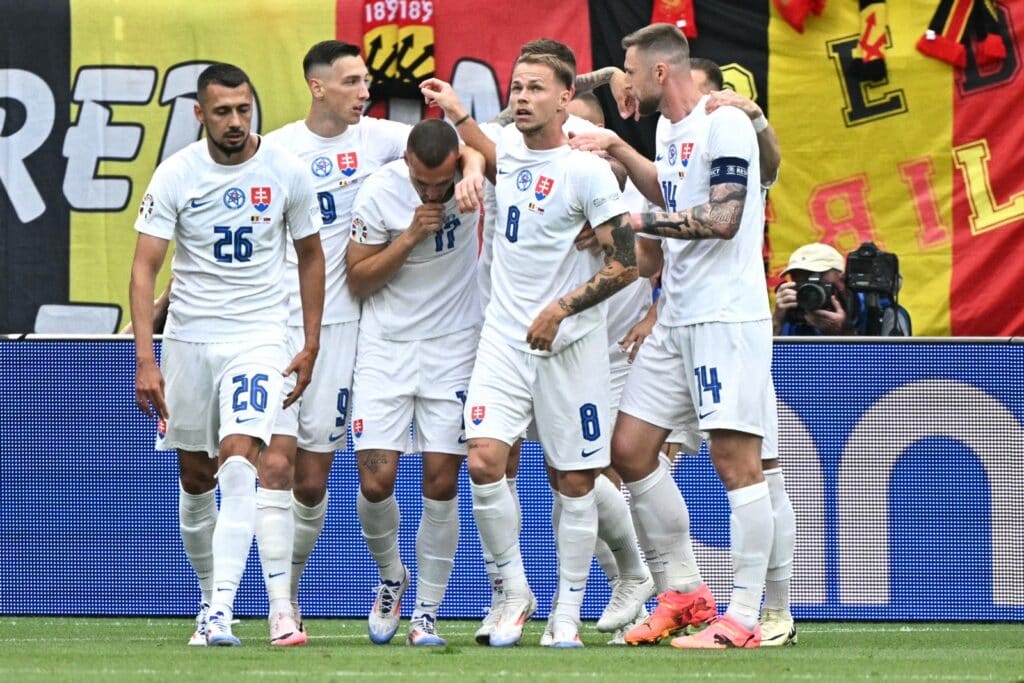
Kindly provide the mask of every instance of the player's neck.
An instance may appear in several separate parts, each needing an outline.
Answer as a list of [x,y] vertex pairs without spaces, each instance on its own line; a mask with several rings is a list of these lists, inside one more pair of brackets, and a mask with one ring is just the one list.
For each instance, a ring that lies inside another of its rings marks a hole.
[[320,111],[316,109],[311,109],[305,120],[305,124],[308,130],[321,137],[326,138],[331,138],[339,136],[346,132],[349,126],[347,122],[342,121],[326,112]]
[[[660,111],[672,124],[676,123],[690,114],[703,96],[701,92],[694,87],[687,87],[680,85],[666,87],[662,100]],[[689,85],[692,86],[692,80]]]
[[556,121],[551,121],[546,125],[539,129],[528,133],[523,133],[524,143],[528,149],[539,151],[553,149],[568,143],[560,122]]

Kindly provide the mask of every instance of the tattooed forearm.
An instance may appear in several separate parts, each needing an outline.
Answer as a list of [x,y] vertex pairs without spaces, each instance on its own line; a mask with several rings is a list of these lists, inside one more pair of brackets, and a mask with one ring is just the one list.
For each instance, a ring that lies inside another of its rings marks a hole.
[[[605,259],[605,265],[593,278],[576,290],[559,299],[558,304],[567,316],[580,312],[602,301],[637,279],[638,275],[635,247],[635,237],[627,215],[622,214],[598,226],[594,232],[601,231],[598,236]],[[610,242],[607,234],[603,229],[610,228]]]
[[589,92],[602,85],[609,83],[614,75],[619,70],[615,67],[609,66],[587,73],[577,75],[574,83],[576,92],[578,94]]
[[643,232],[663,237],[692,240],[697,239],[731,239],[738,230],[747,194],[745,185],[731,183],[725,183],[711,187],[709,202],[677,213],[662,214],[648,213],[641,214],[641,228]]

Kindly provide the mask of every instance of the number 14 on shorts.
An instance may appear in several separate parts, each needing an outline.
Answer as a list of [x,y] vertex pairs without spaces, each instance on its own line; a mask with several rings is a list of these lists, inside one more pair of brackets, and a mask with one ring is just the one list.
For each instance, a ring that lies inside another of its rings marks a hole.
[[699,400],[699,407],[705,407],[704,395],[709,393],[711,397],[710,403],[717,404],[721,401],[720,391],[722,386],[718,378],[717,368],[702,365],[694,369],[694,373]]

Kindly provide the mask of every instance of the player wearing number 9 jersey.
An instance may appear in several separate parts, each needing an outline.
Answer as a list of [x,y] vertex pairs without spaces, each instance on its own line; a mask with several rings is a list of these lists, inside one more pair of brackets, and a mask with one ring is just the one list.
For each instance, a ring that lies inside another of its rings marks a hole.
[[[139,234],[132,270],[131,298],[137,360],[136,401],[147,413],[151,403],[161,419],[158,449],[178,449],[181,472],[180,522],[185,549],[200,581],[204,602],[193,644],[239,645],[230,628],[234,598],[254,535],[256,458],[269,439],[282,402],[285,377],[295,371],[299,376],[285,403],[292,403],[308,384],[318,350],[323,297],[324,267],[311,184],[297,161],[285,151],[250,133],[253,93],[247,76],[237,67],[216,63],[202,72],[198,78],[196,116],[207,129],[207,139],[186,147],[158,167],[142,201],[135,227]],[[290,364],[284,342],[287,294],[284,288],[285,247],[290,237],[298,255],[305,343]],[[172,239],[177,243],[171,268],[175,280],[164,333],[163,376],[152,358],[152,285]],[[218,516],[214,494],[214,474],[222,499]]]
[[[346,251],[348,247],[352,203],[365,178],[384,164],[402,157],[410,125],[361,116],[369,96],[367,68],[357,46],[329,39],[311,46],[303,60],[303,70],[312,101],[307,116],[268,134],[266,139],[282,146],[298,157],[306,177],[312,181],[326,265],[326,286],[320,360],[310,385],[300,400],[279,414],[271,443],[260,457],[256,533],[270,605],[271,643],[296,646],[306,641],[298,605],[299,582],[309,557],[322,530],[328,501],[327,482],[335,451],[346,447],[360,304],[347,287]],[[289,252],[285,281],[289,296],[288,344],[292,349],[302,344],[299,286],[294,252]]]

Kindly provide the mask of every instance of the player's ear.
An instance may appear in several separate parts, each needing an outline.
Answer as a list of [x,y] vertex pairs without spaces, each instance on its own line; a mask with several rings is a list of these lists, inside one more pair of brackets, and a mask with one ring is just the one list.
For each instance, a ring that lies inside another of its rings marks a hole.
[[197,102],[194,106],[194,115],[197,121],[201,124],[205,125],[202,110],[200,104]]

